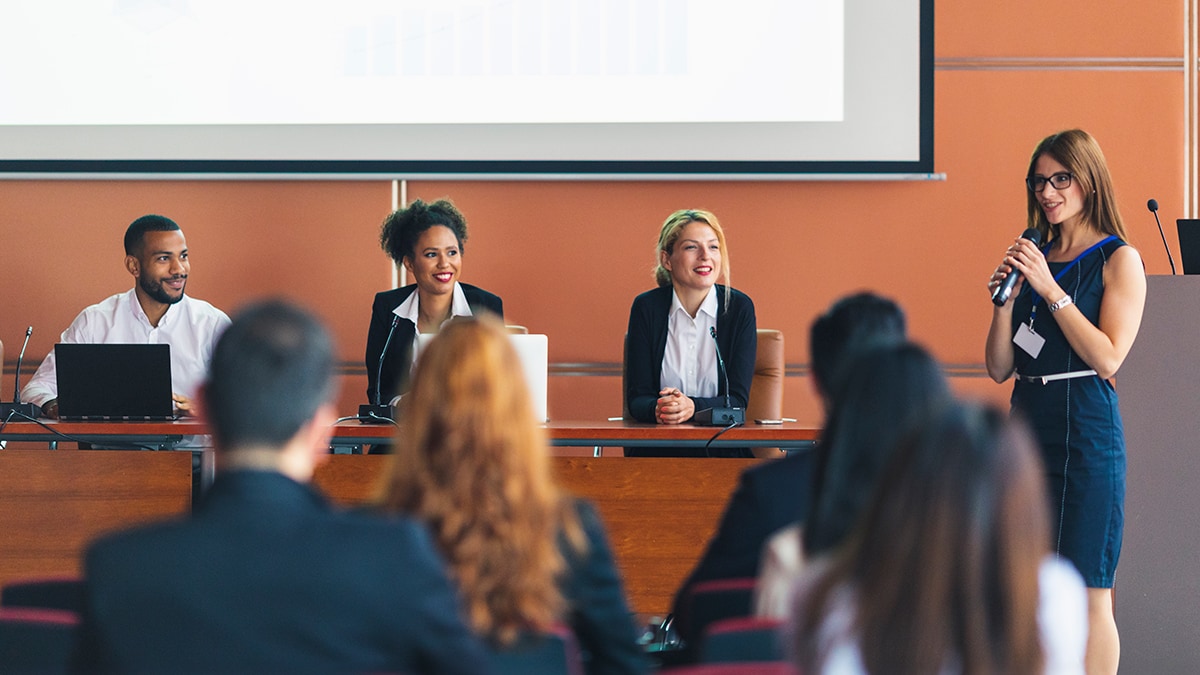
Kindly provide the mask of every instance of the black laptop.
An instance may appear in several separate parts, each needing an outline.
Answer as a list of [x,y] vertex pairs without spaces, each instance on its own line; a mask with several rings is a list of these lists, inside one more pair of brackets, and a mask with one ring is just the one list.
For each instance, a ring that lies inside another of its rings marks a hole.
[[1177,219],[1177,226],[1182,265],[1184,274],[1200,274],[1200,219]]
[[89,344],[59,343],[55,347],[58,394],[59,419],[67,420],[169,420],[175,418],[172,397],[172,385],[169,344]]

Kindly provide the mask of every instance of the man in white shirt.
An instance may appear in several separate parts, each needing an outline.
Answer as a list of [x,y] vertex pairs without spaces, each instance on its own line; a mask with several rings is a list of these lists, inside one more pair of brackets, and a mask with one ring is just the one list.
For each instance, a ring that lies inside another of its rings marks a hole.
[[[206,373],[217,339],[230,320],[225,313],[206,302],[186,295],[185,290],[190,268],[187,244],[180,227],[171,219],[158,215],[146,215],[134,221],[127,229],[124,240],[126,268],[136,281],[132,290],[112,296],[83,310],[60,337],[62,343],[119,343],[170,344],[173,396],[177,412],[182,415],[194,414],[193,398]],[[52,349],[22,392],[22,400],[38,404],[44,417],[58,418],[56,362]]]

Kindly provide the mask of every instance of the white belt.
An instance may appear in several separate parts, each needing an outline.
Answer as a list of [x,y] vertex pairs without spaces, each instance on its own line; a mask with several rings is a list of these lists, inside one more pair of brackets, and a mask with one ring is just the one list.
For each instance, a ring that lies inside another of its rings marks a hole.
[[1059,380],[1072,379],[1097,375],[1096,370],[1086,370],[1082,371],[1076,371],[1038,376],[1029,376],[1018,374],[1016,376],[1020,381],[1039,383],[1044,385],[1050,382]]

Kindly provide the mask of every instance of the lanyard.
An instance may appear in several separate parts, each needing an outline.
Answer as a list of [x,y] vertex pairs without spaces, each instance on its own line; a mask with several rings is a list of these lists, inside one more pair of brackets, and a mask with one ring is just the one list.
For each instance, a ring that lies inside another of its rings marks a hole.
[[[1058,273],[1053,277],[1056,283],[1077,263],[1093,251],[1110,242],[1118,238],[1114,235],[1111,235],[1092,246],[1080,254],[1070,262]],[[1030,292],[1031,292],[1032,307],[1029,320],[1029,324],[1032,329],[1036,315],[1038,302],[1042,299],[1031,287]],[[1043,249],[1043,254],[1049,251],[1054,242],[1052,242]]]

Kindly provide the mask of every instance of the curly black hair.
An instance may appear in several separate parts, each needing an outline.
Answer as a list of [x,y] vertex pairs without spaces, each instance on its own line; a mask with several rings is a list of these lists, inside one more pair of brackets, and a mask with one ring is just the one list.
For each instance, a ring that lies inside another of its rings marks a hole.
[[380,238],[381,247],[398,265],[406,257],[414,257],[417,240],[423,232],[434,226],[440,225],[449,228],[456,236],[460,253],[464,252],[464,245],[467,238],[467,227],[465,218],[449,200],[443,198],[429,204],[417,198],[406,207],[389,214],[382,224]]

